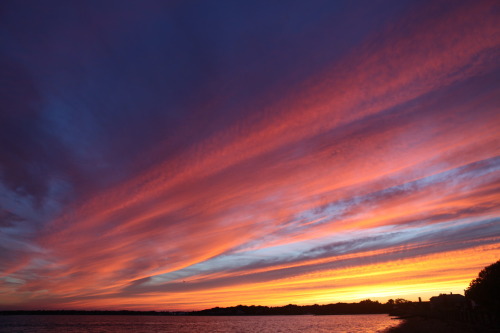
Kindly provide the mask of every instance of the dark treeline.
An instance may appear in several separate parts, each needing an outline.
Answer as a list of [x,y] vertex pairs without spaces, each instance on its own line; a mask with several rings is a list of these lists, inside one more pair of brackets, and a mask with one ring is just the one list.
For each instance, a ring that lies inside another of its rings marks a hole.
[[308,305],[302,306],[290,304],[285,306],[278,307],[256,306],[247,306],[241,305],[223,308],[217,307],[210,309],[192,312],[192,314],[197,315],[269,315],[324,315],[347,314],[380,314],[389,313],[393,310],[392,302],[390,302],[383,304],[377,301],[365,300],[358,303],[341,303],[321,305]]
[[152,311],[131,311],[127,310],[113,311],[106,311],[96,310],[92,311],[76,310],[30,310],[0,311],[0,315],[139,315],[162,316],[187,315],[204,316],[261,315],[323,315],[346,314],[379,314],[390,313],[393,309],[395,302],[391,300],[384,304],[377,301],[372,301],[368,299],[357,303],[341,303],[321,305],[308,305],[302,306],[290,304],[285,306],[276,307],[260,306],[249,306],[241,305],[223,308],[219,307],[198,311],[186,312]]
[[155,311],[141,311],[119,310],[3,310],[5,311],[0,311],[0,315],[141,315],[158,316],[171,315],[175,315],[179,312]]

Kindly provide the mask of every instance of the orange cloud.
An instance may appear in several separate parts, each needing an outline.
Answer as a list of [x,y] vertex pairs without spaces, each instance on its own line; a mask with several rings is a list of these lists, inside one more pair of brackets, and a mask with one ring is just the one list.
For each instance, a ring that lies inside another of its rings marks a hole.
[[319,76],[312,77],[295,95],[277,97],[275,103],[211,137],[116,186],[66,207],[62,215],[47,225],[36,240],[41,250],[23,265],[10,270],[7,275],[24,283],[6,282],[0,288],[8,303],[80,308],[195,309],[239,303],[268,305],[321,303],[376,298],[382,300],[397,297],[427,297],[440,292],[460,292],[482,267],[499,258],[499,152],[498,86],[484,87],[499,69],[494,59],[498,54],[500,27],[493,12],[494,0],[453,6],[442,15],[428,18],[426,13],[436,11],[433,5],[389,25]]

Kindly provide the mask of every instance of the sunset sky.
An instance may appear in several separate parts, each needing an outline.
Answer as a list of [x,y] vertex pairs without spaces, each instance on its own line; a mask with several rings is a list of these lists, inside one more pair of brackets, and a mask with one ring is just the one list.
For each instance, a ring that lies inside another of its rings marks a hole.
[[193,310],[218,306],[253,305],[319,304],[395,298],[419,299],[447,292],[461,293],[482,268],[500,259],[500,3],[496,0],[418,0],[154,1],[11,1],[0,4],[0,309],[92,309]]

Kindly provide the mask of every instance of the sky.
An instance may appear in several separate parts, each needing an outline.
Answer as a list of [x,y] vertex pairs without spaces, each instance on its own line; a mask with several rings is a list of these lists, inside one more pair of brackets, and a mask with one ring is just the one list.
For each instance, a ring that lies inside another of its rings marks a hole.
[[216,306],[314,304],[402,298],[413,300],[450,292],[461,293],[482,268],[500,259],[500,4],[495,0],[463,0],[161,1],[46,1],[2,1],[0,12],[0,309],[84,309],[197,310]]

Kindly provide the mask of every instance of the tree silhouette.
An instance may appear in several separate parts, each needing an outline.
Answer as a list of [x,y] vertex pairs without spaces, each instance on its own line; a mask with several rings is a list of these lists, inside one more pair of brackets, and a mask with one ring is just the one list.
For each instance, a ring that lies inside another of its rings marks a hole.
[[472,280],[467,290],[465,290],[465,295],[480,305],[491,309],[500,307],[500,260],[481,270],[477,278]]
[[412,302],[402,298],[398,298],[395,300],[395,304],[405,304],[410,303]]

